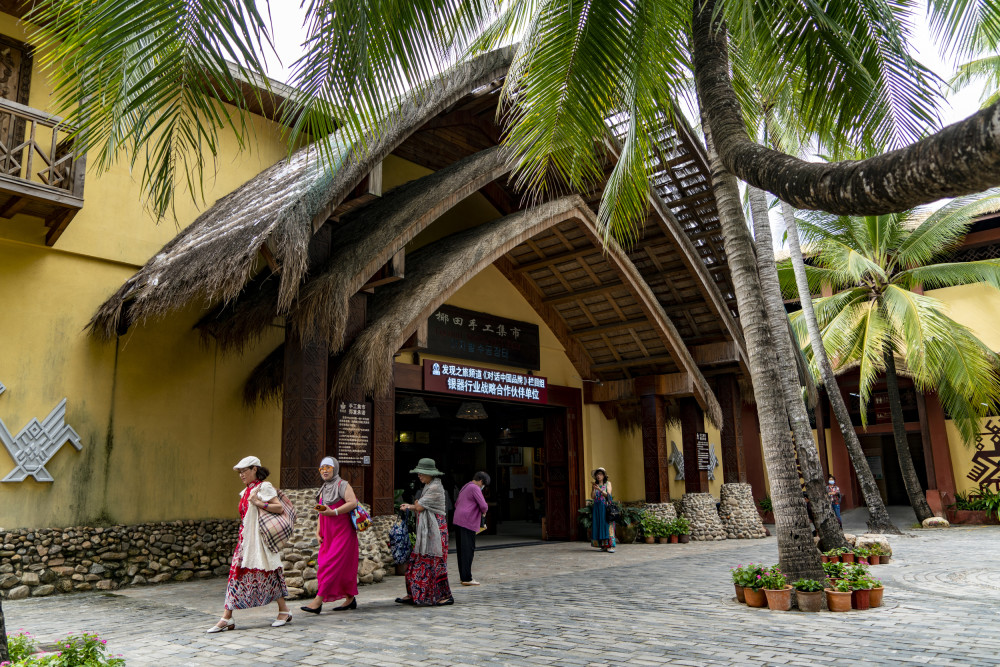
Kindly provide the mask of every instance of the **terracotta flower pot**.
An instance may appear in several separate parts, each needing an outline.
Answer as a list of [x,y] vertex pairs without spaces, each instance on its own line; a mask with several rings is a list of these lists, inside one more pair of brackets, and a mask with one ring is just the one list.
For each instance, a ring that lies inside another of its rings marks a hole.
[[646,544],[655,544],[657,538],[654,536],[645,536],[644,540]]
[[821,555],[821,561],[822,563],[826,563],[830,562],[830,557],[826,555]]
[[797,591],[796,596],[797,606],[800,611],[809,612],[817,612],[822,611],[824,595],[823,591],[807,592]]
[[833,612],[843,612],[850,611],[852,607],[851,600],[852,592],[840,592],[827,588],[825,591],[828,609]]
[[750,607],[754,607],[761,608],[767,606],[767,599],[763,589],[744,588],[744,593],[746,604]]
[[669,537],[669,541],[671,544],[675,544],[679,542],[678,541],[679,536],[677,535],[672,535],[670,536]]
[[851,592],[851,604],[854,609],[861,610],[866,610],[870,608],[870,590],[866,589],[864,590],[855,590]]
[[686,544],[690,542],[690,534],[683,534],[678,536],[678,542],[681,543]]
[[783,587],[785,588],[775,590],[769,589],[765,589],[765,593],[767,601],[768,608],[772,610],[783,611],[789,611],[791,608],[791,596],[793,588],[790,584]]
[[746,603],[744,592],[744,587],[734,583],[734,587],[736,594],[737,599],[739,603]]
[[883,597],[884,591],[884,587],[880,587],[869,590],[869,600],[871,608],[876,608],[882,606]]
[[880,562],[880,557],[879,555],[875,555],[873,554],[868,557],[869,564],[872,565],[878,565]]
[[844,563],[855,563],[855,555],[852,553],[845,553],[840,555],[840,561]]
[[658,537],[657,540],[659,544],[666,544],[670,542],[670,538],[668,537]]

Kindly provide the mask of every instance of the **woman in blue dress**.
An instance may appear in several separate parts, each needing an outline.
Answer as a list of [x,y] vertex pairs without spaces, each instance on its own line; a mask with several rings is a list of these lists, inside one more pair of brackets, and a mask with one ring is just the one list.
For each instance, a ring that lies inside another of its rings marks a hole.
[[611,483],[604,468],[600,467],[593,472],[594,482],[592,486],[593,511],[592,520],[592,542],[606,552],[614,553],[616,544],[614,523],[608,522],[606,512],[609,502],[613,500]]

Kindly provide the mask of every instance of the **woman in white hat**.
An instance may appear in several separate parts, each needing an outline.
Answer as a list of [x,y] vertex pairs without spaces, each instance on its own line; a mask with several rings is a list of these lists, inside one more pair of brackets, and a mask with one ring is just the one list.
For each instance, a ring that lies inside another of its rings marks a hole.
[[304,612],[315,614],[321,613],[324,601],[345,600],[340,606],[334,607],[334,611],[344,611],[357,609],[359,548],[358,533],[349,516],[359,504],[352,486],[339,476],[340,466],[334,457],[325,457],[320,464],[319,471],[324,482],[316,498],[318,516],[316,536],[320,546],[316,565],[318,590],[315,598],[308,605],[300,607]]
[[605,468],[600,467],[593,471],[592,500],[592,542],[598,546],[604,551],[614,554],[616,544],[614,523],[609,521],[607,517],[607,506],[613,500],[612,485]]
[[232,616],[233,610],[263,606],[276,601],[280,612],[271,627],[279,627],[291,622],[292,617],[286,604],[287,590],[284,578],[280,554],[268,549],[260,535],[259,528],[259,512],[278,514],[284,513],[284,507],[277,497],[277,490],[266,479],[270,474],[257,457],[247,456],[234,466],[246,488],[241,494],[239,510],[242,521],[230,569],[223,614],[221,620],[206,632],[213,633],[236,629]]
[[449,605],[454,603],[448,580],[447,568],[448,536],[446,494],[440,479],[444,473],[436,469],[435,460],[423,457],[411,472],[417,474],[424,487],[418,499],[412,504],[402,504],[400,509],[417,511],[416,542],[409,561],[406,576],[407,597],[396,598],[396,602],[421,606],[434,606]]

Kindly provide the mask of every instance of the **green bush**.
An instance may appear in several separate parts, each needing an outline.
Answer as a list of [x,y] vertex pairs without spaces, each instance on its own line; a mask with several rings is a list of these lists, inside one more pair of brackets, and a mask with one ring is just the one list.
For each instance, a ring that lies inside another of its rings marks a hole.
[[796,591],[805,592],[817,592],[823,590],[823,584],[817,580],[805,579],[799,579],[792,584]]
[[962,492],[956,493],[956,502],[951,506],[958,510],[981,511],[985,511],[988,515],[992,514],[1000,519],[1000,491],[995,492],[988,489],[981,489],[978,491],[974,491],[966,493]]
[[773,504],[770,496],[765,496],[758,501],[758,505],[763,512],[773,512]]
[[778,565],[774,565],[764,570],[760,580],[762,588],[770,590],[782,590],[787,584],[786,577],[781,573]]
[[8,644],[11,661],[0,663],[0,667],[124,667],[126,661],[119,655],[109,655],[105,640],[94,634],[71,635],[56,643],[56,651],[51,653],[36,653],[38,644],[28,632],[8,637]]
[[686,517],[680,516],[674,520],[675,527],[678,535],[685,535],[690,534],[691,530],[691,525],[689,520]]

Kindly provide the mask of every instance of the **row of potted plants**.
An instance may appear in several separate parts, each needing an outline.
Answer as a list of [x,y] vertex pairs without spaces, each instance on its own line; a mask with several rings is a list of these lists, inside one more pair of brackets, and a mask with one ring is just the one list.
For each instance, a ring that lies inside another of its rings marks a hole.
[[751,563],[731,568],[731,575],[738,601],[749,606],[782,611],[790,611],[792,602],[791,594],[795,589],[797,606],[801,611],[816,612],[822,610],[824,593],[829,611],[846,611],[881,606],[884,589],[881,582],[871,576],[867,566],[858,563],[849,567],[842,563],[825,563],[824,568],[830,586],[826,587],[817,580],[801,579],[789,584],[777,565],[768,566]]
[[822,557],[823,563],[832,562],[854,563],[856,562],[868,565],[877,565],[884,562],[888,562],[888,555],[880,544],[876,543],[869,547],[856,547],[852,549],[842,548],[835,548],[823,553]]
[[658,543],[688,543],[690,539],[691,525],[688,519],[684,517],[678,517],[670,521],[666,521],[648,513],[644,513],[639,523],[640,529],[645,542],[649,544]]

